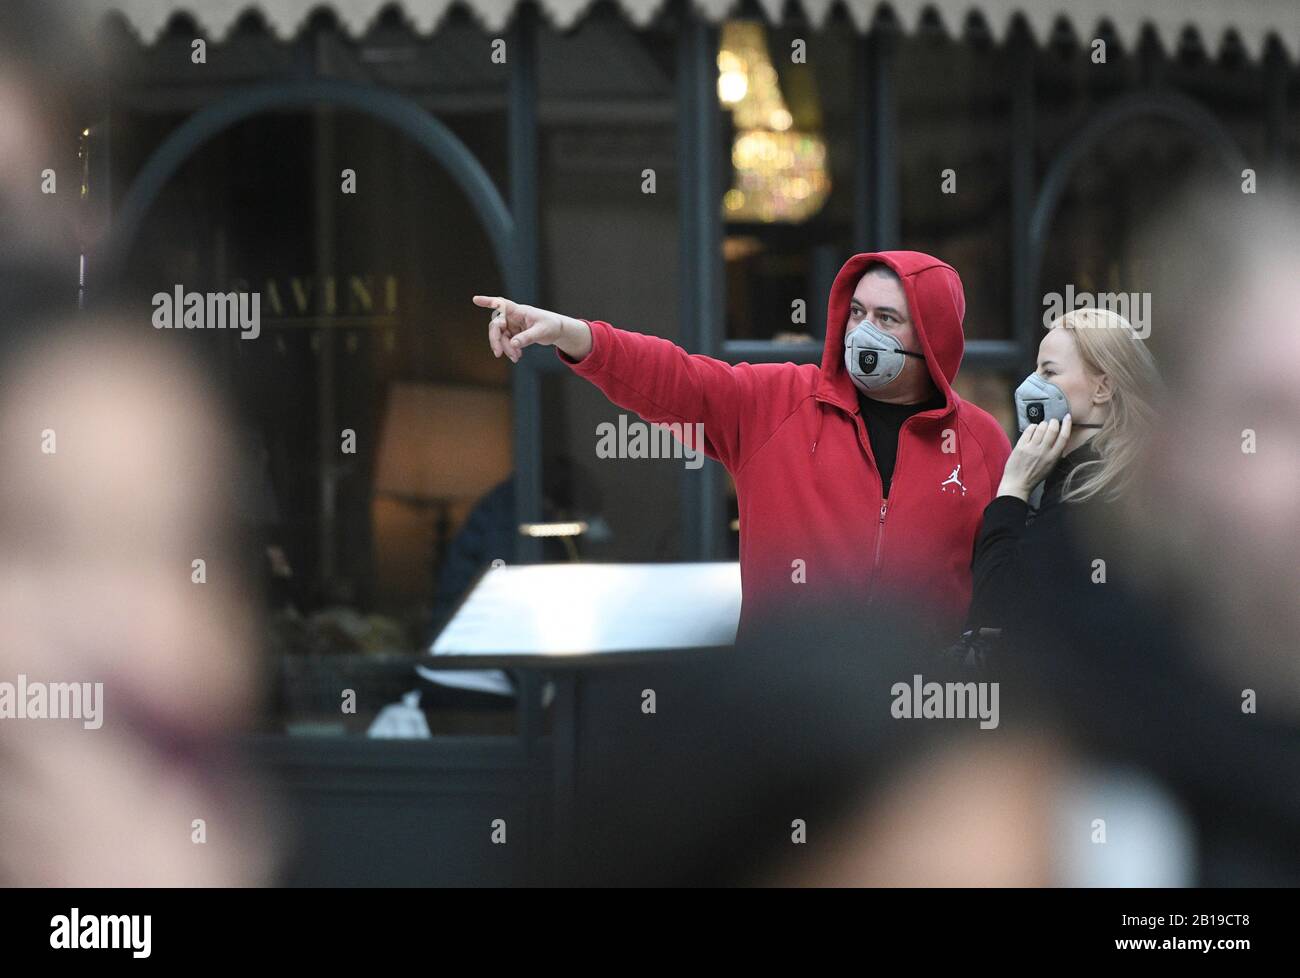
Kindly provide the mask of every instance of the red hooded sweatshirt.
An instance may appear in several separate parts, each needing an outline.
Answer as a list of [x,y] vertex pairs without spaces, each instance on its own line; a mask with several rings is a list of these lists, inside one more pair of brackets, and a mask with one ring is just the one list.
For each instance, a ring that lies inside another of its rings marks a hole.
[[[653,423],[703,425],[705,453],[725,465],[735,481],[739,508],[743,635],[762,616],[843,599],[877,604],[886,595],[930,607],[934,626],[955,636],[970,599],[972,547],[985,506],[994,498],[1010,448],[1005,432],[987,412],[960,399],[951,387],[963,355],[964,292],[957,272],[946,263],[920,252],[857,253],[843,265],[830,290],[823,364],[732,364],[688,353],[667,340],[591,321],[592,351],[579,363],[559,354],[575,373],[592,381],[615,403]],[[931,377],[946,399],[945,407],[912,415],[900,430],[890,497],[885,501],[855,388],[844,365],[844,341],[851,297],[868,264],[887,264],[900,278]]]

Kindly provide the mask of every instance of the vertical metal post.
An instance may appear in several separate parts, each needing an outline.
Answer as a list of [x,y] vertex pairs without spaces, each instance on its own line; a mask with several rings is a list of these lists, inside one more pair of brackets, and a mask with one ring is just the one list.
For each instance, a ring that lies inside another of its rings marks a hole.
[[[538,178],[538,93],[537,12],[534,4],[528,1],[517,8],[507,51],[509,69],[508,92],[508,139],[510,202],[515,228],[512,268],[506,269],[508,291],[512,299],[529,304],[540,302],[538,275],[539,233]],[[512,372],[513,396],[512,400],[516,523],[533,522],[542,519],[542,473],[541,376],[536,357],[554,353],[548,350],[533,350]],[[520,562],[537,562],[542,556],[541,539],[520,536],[517,541]]]
[[578,779],[579,749],[578,722],[581,672],[572,668],[551,672],[547,677],[554,685],[552,738],[554,742],[552,774],[553,871],[558,882],[577,854],[575,845],[577,837],[575,822],[579,809]]
[[525,667],[514,670],[516,690],[516,731],[520,749],[527,802],[529,838],[526,862],[529,879],[550,885],[555,881],[558,852],[558,827],[555,823],[553,779],[550,770],[553,760],[542,740],[544,728],[541,698],[545,677],[537,668]]
[[894,48],[898,42],[892,27],[872,26],[863,45],[863,57],[867,78],[866,98],[867,118],[865,127],[866,145],[858,144],[865,153],[867,169],[867,246],[872,251],[884,251],[897,247],[902,234],[898,205],[898,108],[894,100]]
[[852,184],[852,248],[855,253],[874,251],[872,216],[872,157],[875,145],[872,136],[872,111],[870,97],[872,86],[871,60],[874,52],[868,34],[855,35],[853,42],[854,50],[852,81],[852,91],[857,95],[852,100],[852,144],[853,149],[851,174]]
[[[99,121],[89,126],[89,135],[86,139],[88,198],[81,205],[93,210],[95,226],[111,227],[113,215],[113,176],[112,79],[105,81],[103,88],[103,102],[99,109]],[[104,241],[80,242],[83,250],[80,259],[78,308],[85,308],[87,300],[93,302],[114,284],[100,277],[100,259],[104,249]]]
[[844,259],[835,246],[830,244],[818,244],[812,249],[810,257],[810,272],[808,286],[809,301],[808,314],[808,331],[820,341],[824,340],[827,322],[829,293],[835,277]]
[[1018,366],[1029,363],[1035,356],[1034,293],[1039,287],[1030,248],[1030,221],[1035,195],[1035,79],[1033,41],[1022,24],[1017,24],[1008,41],[1012,105],[1010,194],[1011,224],[1011,312],[1012,338],[1017,346]]
[[[319,341],[315,364],[317,385],[316,404],[318,466],[318,580],[330,593],[337,574],[337,482],[341,471],[340,432],[336,410],[335,361],[335,339],[333,330],[327,326],[316,326],[313,334]],[[321,281],[334,272],[334,215],[338,188],[333,167],[335,138],[333,105],[319,105],[313,109],[313,193],[315,201],[315,248],[314,261],[316,281]],[[311,41],[318,76],[326,67],[325,37],[318,31]]]
[[[721,328],[724,321],[720,142],[722,137],[720,111],[716,93],[718,30],[700,19],[688,2],[681,5],[683,24],[679,37],[677,88],[679,126],[678,139],[681,326],[681,343],[687,350],[717,356],[722,348]],[[699,470],[684,474],[682,484],[682,558],[700,560],[716,558],[723,548],[722,473],[717,463],[708,462]]]
[[1264,58],[1265,84],[1265,138],[1268,163],[1275,181],[1285,180],[1287,161],[1286,157],[1288,128],[1287,96],[1288,68],[1286,55],[1275,42],[1269,44]]

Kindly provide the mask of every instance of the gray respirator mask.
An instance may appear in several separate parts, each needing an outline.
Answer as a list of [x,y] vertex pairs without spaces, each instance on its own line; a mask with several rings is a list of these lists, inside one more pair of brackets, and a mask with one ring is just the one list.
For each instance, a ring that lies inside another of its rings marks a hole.
[[[1055,384],[1034,373],[1028,376],[1016,390],[1014,394],[1019,431],[1024,431],[1029,425],[1049,422],[1053,420],[1062,421],[1070,411],[1068,400],[1062,390]],[[1101,424],[1090,424],[1071,421],[1073,428],[1101,428]]]
[[893,381],[903,371],[906,356],[924,360],[924,354],[903,350],[898,339],[883,331],[864,318],[858,325],[850,329],[845,338],[845,365],[852,382],[861,390],[868,393],[881,388]]

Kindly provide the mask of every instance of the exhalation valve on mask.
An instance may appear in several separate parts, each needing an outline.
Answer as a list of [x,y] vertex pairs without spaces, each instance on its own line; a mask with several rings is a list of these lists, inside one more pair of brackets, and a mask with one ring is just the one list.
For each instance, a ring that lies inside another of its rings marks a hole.
[[865,392],[877,390],[892,382],[902,371],[908,356],[924,360],[923,354],[902,349],[898,339],[881,330],[869,320],[865,319],[847,332],[845,339],[845,362],[850,378],[857,387]]
[[[1023,432],[1029,425],[1049,422],[1053,420],[1063,421],[1070,410],[1068,400],[1062,390],[1056,384],[1034,373],[1029,375],[1015,391],[1014,396],[1017,414],[1018,430]],[[1072,421],[1072,428],[1101,428],[1101,424],[1091,424]]]

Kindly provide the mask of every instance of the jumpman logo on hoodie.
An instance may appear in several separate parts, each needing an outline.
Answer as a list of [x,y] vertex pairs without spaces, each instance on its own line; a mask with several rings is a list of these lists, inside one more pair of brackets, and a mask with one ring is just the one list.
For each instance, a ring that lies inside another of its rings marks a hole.
[[940,484],[941,491],[948,492],[947,486],[954,484],[960,489],[962,495],[966,494],[966,488],[959,478],[961,467],[959,463],[950,474],[947,480]]

